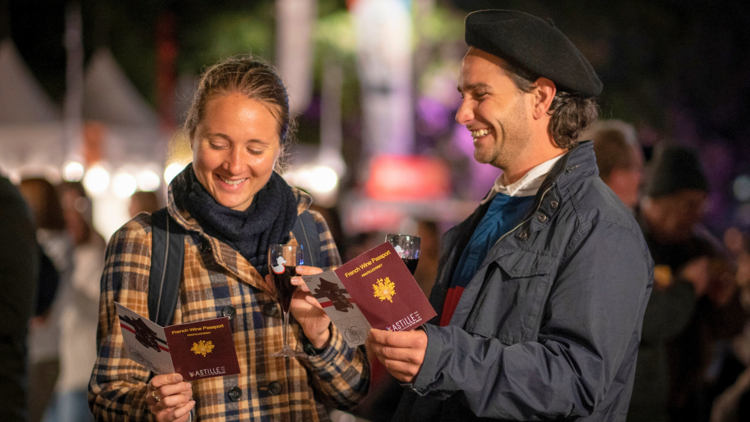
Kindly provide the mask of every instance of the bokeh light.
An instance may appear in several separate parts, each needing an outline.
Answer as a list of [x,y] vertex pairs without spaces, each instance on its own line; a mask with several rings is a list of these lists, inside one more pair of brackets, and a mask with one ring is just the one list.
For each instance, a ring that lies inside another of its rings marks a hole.
[[130,174],[125,172],[121,172],[116,175],[113,180],[112,187],[113,192],[117,197],[122,198],[126,198],[132,195],[136,190],[138,185],[135,177]]
[[103,168],[99,166],[92,166],[85,174],[83,178],[83,184],[86,190],[92,194],[97,195],[103,193],[108,188],[110,180],[109,173]]
[[160,185],[160,179],[158,175],[154,172],[149,170],[144,170],[138,174],[137,181],[138,189],[142,191],[154,191],[158,189]]
[[62,176],[65,181],[73,182],[82,181],[85,171],[83,166],[81,163],[74,161],[70,161],[63,164]]
[[167,166],[164,172],[164,177],[165,181],[168,185],[174,177],[180,173],[186,166],[178,163],[172,163]]

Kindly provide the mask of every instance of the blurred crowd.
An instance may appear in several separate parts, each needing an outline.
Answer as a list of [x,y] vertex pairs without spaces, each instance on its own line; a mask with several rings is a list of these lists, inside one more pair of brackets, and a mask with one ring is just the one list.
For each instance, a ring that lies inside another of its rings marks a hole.
[[[92,225],[92,203],[82,185],[77,182],[65,182],[55,186],[44,178],[24,178],[17,187],[2,177],[0,209],[3,225],[0,234],[2,270],[0,274],[4,293],[0,311],[0,332],[2,356],[0,360],[0,410],[12,421],[21,420],[55,422],[60,421],[81,422],[94,420],[88,405],[88,384],[96,356],[96,333],[99,309],[100,280],[104,266],[106,242]],[[159,208],[157,198],[153,192],[137,192],[131,199],[131,217],[142,211],[152,212]],[[18,396],[21,391],[26,392],[25,396]]]
[[[660,143],[646,157],[633,125],[614,120],[597,122],[582,137],[593,140],[600,177],[637,217],[655,263],[654,289],[645,315],[628,421],[702,421],[721,422],[750,421],[750,228],[734,223],[723,233],[712,233],[705,227],[704,214],[711,191],[699,154],[688,148]],[[0,410],[12,420],[21,420],[25,412],[30,422],[80,421],[93,420],[88,408],[87,387],[96,356],[95,341],[99,307],[99,282],[104,264],[106,242],[92,226],[92,204],[80,183],[64,183],[57,186],[42,178],[24,179],[17,187],[2,177],[0,191],[0,319]],[[422,237],[420,261],[414,277],[428,297],[436,275],[440,238],[445,228],[440,222],[415,218],[405,222],[400,231]],[[361,418],[372,421],[389,421],[400,397],[401,387],[372,357],[372,383],[370,396],[353,413]],[[336,210],[317,208],[327,220],[345,262],[384,241],[385,232],[345,234]],[[161,208],[154,193],[138,192],[131,198],[130,216]]]

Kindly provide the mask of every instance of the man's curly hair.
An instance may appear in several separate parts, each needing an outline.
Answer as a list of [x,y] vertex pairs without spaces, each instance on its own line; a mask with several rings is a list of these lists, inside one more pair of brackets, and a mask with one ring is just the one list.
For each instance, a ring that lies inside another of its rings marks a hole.
[[[557,90],[547,113],[551,116],[549,131],[558,147],[565,149],[571,149],[578,145],[579,139],[579,134],[594,121],[598,118],[599,110],[595,97],[585,97],[579,94]],[[537,76],[531,74],[519,66],[504,60],[503,67],[519,90],[528,93],[534,88]]]

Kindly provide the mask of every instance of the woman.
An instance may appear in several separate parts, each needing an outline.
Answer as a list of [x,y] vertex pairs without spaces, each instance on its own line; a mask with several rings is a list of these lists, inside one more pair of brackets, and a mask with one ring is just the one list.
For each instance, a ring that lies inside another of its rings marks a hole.
[[[290,114],[285,87],[269,66],[251,57],[230,58],[208,69],[201,80],[185,125],[193,153],[193,161],[169,186],[168,209],[171,216],[187,230],[182,281],[173,323],[186,323],[229,315],[241,371],[238,375],[195,380],[187,384],[179,374],[158,375],[149,380],[149,372],[140,365],[121,357],[123,341],[116,315],[114,300],[142,315],[148,315],[147,300],[151,242],[151,218],[143,212],[121,228],[109,243],[104,273],[98,337],[99,354],[89,387],[89,398],[96,420],[121,420],[126,414],[130,420],[190,421],[193,408],[199,421],[254,420],[327,421],[325,406],[349,409],[368,392],[369,368],[363,349],[350,349],[310,293],[298,289],[292,303],[294,337],[292,343],[308,343],[309,359],[276,358],[268,356],[281,348],[282,317],[267,269],[267,249],[272,244],[296,242],[291,232],[296,217],[310,205],[311,197],[291,187],[274,171],[290,136]],[[324,220],[314,212],[320,236],[322,271],[340,266],[339,255]],[[298,267],[298,275],[320,273],[320,268]],[[299,277],[293,278],[293,285],[305,285]]]
[[103,270],[106,244],[103,238],[94,229],[91,224],[92,208],[81,182],[66,182],[58,186],[65,222],[66,229],[74,245],[72,252],[73,269],[65,296],[61,298],[60,325],[60,371],[55,390],[55,397],[43,420],[47,422],[94,422],[88,404],[87,389],[92,369],[96,360],[96,337],[100,291],[100,278]]

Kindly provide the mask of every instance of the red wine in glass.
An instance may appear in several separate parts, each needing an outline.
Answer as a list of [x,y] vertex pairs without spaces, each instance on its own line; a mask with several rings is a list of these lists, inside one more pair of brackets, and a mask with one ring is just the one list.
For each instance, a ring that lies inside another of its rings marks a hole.
[[289,324],[291,302],[297,287],[291,284],[291,278],[296,275],[296,267],[300,265],[304,265],[302,246],[296,245],[273,245],[269,248],[268,255],[269,271],[271,274],[276,288],[277,298],[282,309],[283,322],[282,329],[282,349],[270,356],[279,357],[307,357],[305,353],[296,351],[289,346],[288,337],[287,333]]
[[392,245],[402,260],[412,274],[413,275],[417,267],[420,253],[420,245],[421,241],[420,237],[416,236],[400,234],[386,234],[386,241]]
[[281,306],[283,312],[289,312],[291,301],[296,288],[297,287],[291,284],[291,278],[296,275],[296,267],[284,265],[282,266],[283,270],[280,274],[275,272],[280,268],[276,267],[272,267],[271,273],[273,278],[277,293],[278,300]]
[[402,258],[402,260],[407,267],[413,276],[413,274],[414,274],[418,264],[419,259],[407,258]]

